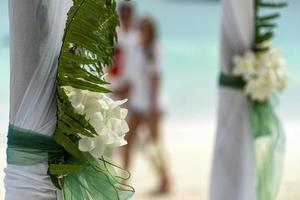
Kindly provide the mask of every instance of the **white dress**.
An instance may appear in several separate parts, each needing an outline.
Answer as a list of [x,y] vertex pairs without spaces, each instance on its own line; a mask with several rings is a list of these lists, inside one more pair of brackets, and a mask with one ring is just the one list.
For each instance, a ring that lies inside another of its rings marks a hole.
[[129,29],[127,32],[122,29],[118,27],[117,29],[118,41],[118,46],[126,52],[132,50],[132,48],[134,48],[137,43],[139,39],[139,37],[138,30],[137,30],[133,28]]
[[[248,116],[247,101],[245,94],[241,91],[228,88],[220,88],[219,95],[218,123],[211,180],[210,195],[210,200],[256,200],[256,194],[255,183],[256,179],[253,141],[250,131],[249,118]],[[247,49],[251,48],[254,32],[254,0],[222,0],[222,33],[221,56],[221,70],[225,73],[230,73],[232,69],[232,57],[237,54],[241,54]]]
[[133,28],[132,28],[127,31],[125,31],[119,27],[117,29],[118,40],[118,44],[117,45],[120,50],[121,48],[122,60],[122,69],[120,74],[116,77],[111,78],[108,80],[111,84],[110,86],[112,90],[122,88],[126,81],[125,78],[126,69],[131,66],[131,63],[135,58],[136,47],[138,43],[139,39],[139,35],[137,30]]
[[[71,4],[71,0],[9,0],[10,26],[10,39],[11,71],[10,94],[10,123],[18,127],[31,130],[42,134],[51,136],[54,133],[56,125],[56,107],[55,86],[57,63],[58,55],[60,51],[62,38],[65,24],[67,11]],[[6,191],[5,200],[53,200],[57,199],[57,192],[47,173],[48,163],[29,166],[18,166],[9,164],[5,170],[5,187]]]
[[[151,104],[151,77],[157,73],[160,77],[162,76],[161,63],[161,56],[159,46],[157,45],[154,46],[154,60],[151,62],[149,62],[145,54],[143,49],[139,43],[136,44],[134,51],[128,52],[130,60],[125,70],[124,75],[124,79],[130,85],[129,100],[129,107],[131,111],[143,115],[147,114],[149,112]],[[163,96],[160,87],[159,92],[156,101],[159,108],[161,111],[163,108]]]

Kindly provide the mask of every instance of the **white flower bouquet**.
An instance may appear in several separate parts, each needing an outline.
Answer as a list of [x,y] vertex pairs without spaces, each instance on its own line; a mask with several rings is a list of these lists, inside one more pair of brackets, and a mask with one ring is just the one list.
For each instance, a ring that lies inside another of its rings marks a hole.
[[127,109],[119,107],[128,100],[115,101],[110,98],[104,94],[73,88],[68,86],[64,88],[69,100],[77,113],[85,116],[85,118],[92,126],[95,130],[98,135],[90,137],[78,133],[81,139],[79,141],[79,149],[84,152],[88,152],[96,158],[100,158],[103,154],[106,147],[110,147],[112,148],[122,146],[127,144],[126,140],[124,139],[125,135],[129,130],[129,128],[125,119],[128,113]]
[[242,56],[235,56],[233,59],[234,66],[233,71],[234,76],[241,76],[246,83],[245,89],[245,93],[253,100],[259,101],[261,102],[266,100],[273,95],[278,93],[284,89],[287,83],[288,79],[288,71],[286,63],[283,57],[282,57],[280,49],[274,47],[270,47],[267,51],[255,53],[252,51],[248,51]]

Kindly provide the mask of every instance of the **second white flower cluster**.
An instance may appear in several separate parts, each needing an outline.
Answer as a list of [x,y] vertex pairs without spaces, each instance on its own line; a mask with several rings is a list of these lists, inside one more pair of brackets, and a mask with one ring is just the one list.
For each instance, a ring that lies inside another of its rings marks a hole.
[[128,100],[115,101],[110,98],[104,94],[77,89],[70,87],[64,87],[69,100],[77,113],[81,114],[85,114],[86,119],[93,127],[97,133],[97,136],[93,137],[89,137],[79,134],[81,138],[79,141],[79,149],[84,152],[88,152],[97,158],[101,157],[107,147],[112,148],[128,144],[124,138],[126,134],[129,130],[129,128],[125,119],[128,113],[127,109],[119,107]]
[[248,51],[242,56],[234,56],[233,61],[234,65],[233,74],[237,76],[241,76],[246,81],[245,92],[252,100],[263,101],[284,89],[288,80],[288,72],[285,60],[283,58],[279,49],[272,47],[265,52],[260,53],[256,53],[252,51]]

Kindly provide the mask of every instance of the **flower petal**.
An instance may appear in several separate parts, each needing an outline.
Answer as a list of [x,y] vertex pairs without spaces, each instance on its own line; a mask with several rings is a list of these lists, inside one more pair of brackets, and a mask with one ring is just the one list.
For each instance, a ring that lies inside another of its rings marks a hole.
[[121,118],[121,119],[125,119],[127,117],[128,113],[128,109],[122,108],[121,109],[121,116],[120,114]]
[[109,147],[113,148],[123,146],[127,144],[127,142],[124,138],[124,137],[125,136],[121,137],[115,135],[111,135],[110,142],[111,143],[107,144]]
[[96,147],[96,143],[95,138],[89,137],[83,137],[85,138],[81,138],[79,141],[79,149],[84,152],[87,152],[92,150]]
[[74,107],[78,106],[80,104],[85,104],[86,99],[86,95],[84,91],[73,88],[72,89],[72,90],[68,96],[68,97],[70,101]]
[[90,122],[90,123],[94,128],[98,135],[100,135],[100,132],[101,134],[103,127],[104,129],[104,124],[103,120],[102,120],[91,118],[89,122]]
[[76,112],[82,115],[84,114],[84,110],[85,108],[83,104],[79,104],[75,106],[73,106]]
[[107,128],[103,128],[100,135],[103,143],[106,144],[110,143],[109,142],[109,138],[111,134],[113,134],[112,130],[111,130]]
[[101,99],[97,101],[100,103],[98,104],[100,104],[102,109],[107,110],[109,109],[109,105],[105,100]]
[[114,132],[118,132],[122,131],[121,122],[121,120],[116,118],[111,118],[110,120],[109,118],[109,123],[108,127],[111,128],[112,131]]
[[122,100],[115,101],[111,104],[110,108],[112,109],[121,105],[127,102],[129,100],[126,99]]
[[128,132],[130,131],[128,130],[130,130],[128,125],[126,121],[124,120],[122,120],[121,123],[121,129],[124,134]]
[[91,151],[90,150],[91,155],[92,155],[96,158],[100,158],[103,154],[105,150],[105,146],[99,138],[97,138],[97,144],[95,148]]
[[115,133],[110,134],[108,136],[107,145],[110,147],[118,147],[123,145],[127,143],[125,139],[124,140],[124,136],[122,137],[121,137]]

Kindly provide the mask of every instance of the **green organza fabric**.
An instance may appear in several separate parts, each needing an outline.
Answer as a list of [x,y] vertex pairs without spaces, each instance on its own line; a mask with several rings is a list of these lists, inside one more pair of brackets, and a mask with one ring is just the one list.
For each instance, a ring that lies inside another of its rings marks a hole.
[[[67,200],[128,200],[133,194],[133,193],[130,187],[122,183],[124,179],[123,176],[116,175],[125,171],[106,159],[93,160],[89,154],[85,154],[86,158],[91,161],[93,165],[84,164],[68,154],[52,137],[47,136],[28,130],[19,128],[9,124],[7,155],[7,163],[9,164],[26,166],[42,163],[49,163],[51,169],[49,173],[53,175],[64,174],[63,183],[59,185],[62,192],[62,199]],[[53,164],[54,160],[62,156],[68,157],[68,165]],[[58,182],[53,181],[56,186]],[[67,172],[72,171],[71,174]]]
[[47,163],[49,162],[58,155],[65,153],[64,149],[59,145],[55,142],[53,138],[48,136],[42,135],[29,130],[19,128],[13,125],[9,125],[7,145],[7,163],[17,165],[33,165],[41,163]]
[[257,187],[257,198],[260,200],[272,200],[276,199],[280,183],[282,168],[282,164],[284,148],[285,140],[284,132],[280,121],[277,116],[274,109],[275,99],[271,99],[267,101],[262,103],[258,102],[249,102],[250,123],[253,135],[255,139],[256,161],[256,166],[258,178]]
[[[248,105],[250,124],[251,131],[253,139],[253,143],[255,151],[256,165],[257,181],[256,185],[257,189],[257,200],[274,200],[277,196],[282,170],[282,163],[284,150],[285,138],[281,123],[276,114],[274,109],[276,102],[272,97],[264,102],[258,102],[248,99]],[[224,74],[220,75],[219,83],[221,87],[225,87],[243,90],[245,83],[242,78]]]
[[[117,181],[118,180],[113,179],[105,173],[100,171],[96,169],[92,166],[85,166],[80,172],[71,174],[64,178],[64,184],[62,189],[63,191],[63,197],[62,195],[63,200],[80,200],[84,199],[91,200],[126,200],[131,198],[133,193]],[[114,187],[111,186],[114,185]]]

